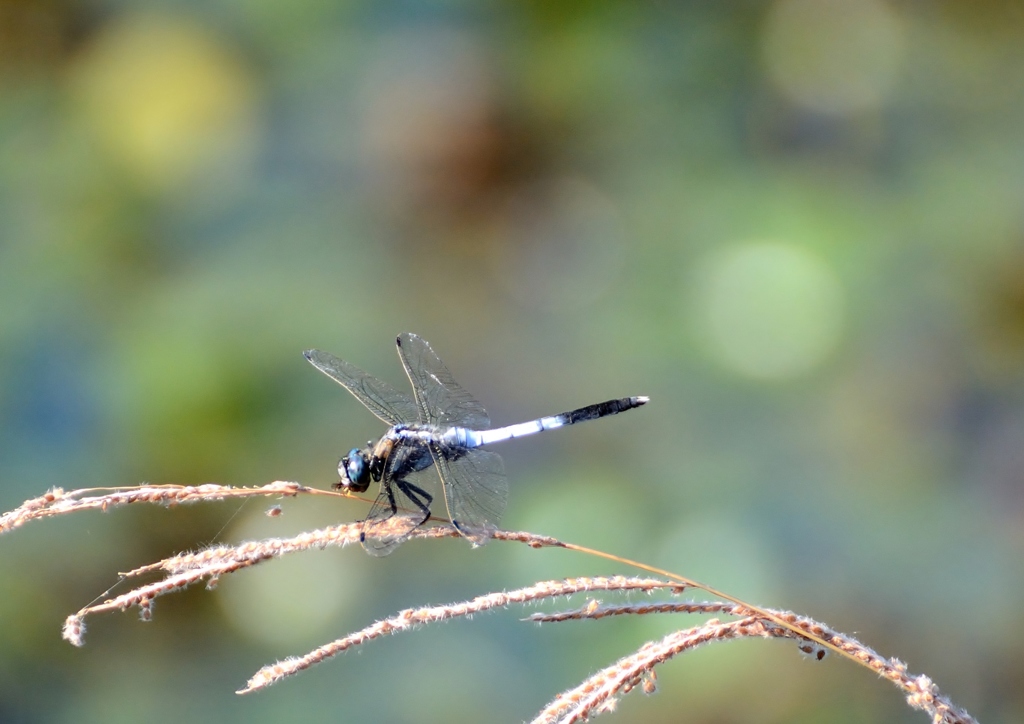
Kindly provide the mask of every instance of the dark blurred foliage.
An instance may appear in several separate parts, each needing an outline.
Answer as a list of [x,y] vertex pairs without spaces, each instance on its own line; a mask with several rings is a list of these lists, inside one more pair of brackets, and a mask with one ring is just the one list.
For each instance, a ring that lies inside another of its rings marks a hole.
[[[339,453],[381,432],[378,421],[301,359],[301,349],[323,347],[399,385],[393,337],[406,329],[423,335],[502,424],[616,396],[649,393],[652,404],[632,414],[503,447],[513,492],[504,523],[662,565],[754,601],[815,616],[925,673],[984,722],[1021,721],[1024,636],[1018,626],[1024,576],[1024,15],[1019,4],[785,0],[768,3],[546,2],[91,2],[0,0],[0,505],[5,511],[49,488],[214,481],[242,485],[288,479],[328,487]],[[60,623],[132,567],[213,541],[275,536],[362,515],[364,505],[285,502],[282,517],[264,518],[265,503],[99,513],[34,524],[0,540],[0,721],[523,721],[556,693],[682,621],[665,617],[534,628],[513,611],[384,640],[251,698],[232,694],[260,664],[310,648],[411,604],[443,602],[549,577],[612,571],[603,562],[497,544],[475,551],[462,542],[412,543],[382,561],[348,549],[276,562],[203,590],[159,600],[148,626],[128,614],[96,620],[81,651],[59,641]],[[747,642],[694,653],[663,668],[656,697],[629,696],[607,722],[921,721],[887,685],[844,661],[805,662],[791,645]]]

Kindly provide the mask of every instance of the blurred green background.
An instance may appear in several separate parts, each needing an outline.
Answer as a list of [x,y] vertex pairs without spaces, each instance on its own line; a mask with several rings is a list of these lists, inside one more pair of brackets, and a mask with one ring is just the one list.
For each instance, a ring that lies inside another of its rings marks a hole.
[[[393,336],[408,329],[428,338],[460,382],[504,425],[621,395],[650,394],[652,404],[628,415],[503,446],[512,492],[504,523],[664,566],[755,602],[810,614],[929,675],[956,701],[987,723],[1024,720],[1024,563],[1024,12],[1020,4],[794,0],[754,3],[233,1],[124,3],[0,0],[0,510],[51,488],[210,481],[249,486],[284,478],[327,488],[341,452],[383,432],[379,421],[301,359],[300,350],[318,346],[403,386]],[[311,648],[410,605],[445,602],[558,576],[622,571],[590,558],[499,543],[474,551],[463,541],[413,542],[380,561],[354,549],[308,553],[155,602],[155,621],[142,626],[133,612],[93,620],[82,650],[60,640],[62,620],[116,582],[116,573],[186,549],[360,518],[365,504],[286,500],[282,518],[264,517],[269,502],[94,512],[33,524],[0,539],[0,722],[518,721],[528,719],[558,692],[688,619],[668,617],[532,626],[514,609],[379,640],[264,692],[241,698],[232,693],[261,665]],[[790,643],[746,641],[695,652],[661,668],[659,694],[628,696],[607,722],[922,722],[887,683],[839,658],[812,665]]]

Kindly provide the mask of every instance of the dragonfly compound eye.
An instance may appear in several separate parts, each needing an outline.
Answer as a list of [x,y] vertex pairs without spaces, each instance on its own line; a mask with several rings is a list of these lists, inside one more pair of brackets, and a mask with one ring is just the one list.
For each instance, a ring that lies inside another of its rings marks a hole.
[[341,461],[339,465],[339,473],[342,479],[339,487],[357,492],[364,492],[369,487],[370,479],[369,465],[363,452],[354,448]]

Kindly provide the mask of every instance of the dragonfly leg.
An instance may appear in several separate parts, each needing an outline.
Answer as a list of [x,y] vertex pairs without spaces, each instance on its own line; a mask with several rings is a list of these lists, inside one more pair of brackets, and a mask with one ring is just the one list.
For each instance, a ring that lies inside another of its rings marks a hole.
[[422,517],[418,525],[426,521],[430,516],[430,506],[434,497],[418,486],[410,482],[403,480],[394,480],[394,484],[398,486],[402,491],[421,511]]
[[[386,485],[382,489],[368,517],[363,521],[363,525],[360,534],[360,543],[365,545],[366,541],[366,527],[372,525],[377,525],[388,520],[397,514],[398,509],[392,488]],[[385,514],[380,513],[384,510],[389,511]]]

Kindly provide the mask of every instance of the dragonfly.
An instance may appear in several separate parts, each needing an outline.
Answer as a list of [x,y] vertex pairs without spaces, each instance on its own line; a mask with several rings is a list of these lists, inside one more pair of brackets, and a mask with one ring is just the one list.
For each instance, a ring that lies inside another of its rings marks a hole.
[[339,482],[333,487],[347,493],[363,493],[376,481],[381,489],[366,518],[361,522],[360,541],[365,550],[376,557],[389,554],[430,518],[439,477],[449,519],[456,530],[476,547],[487,543],[495,531],[507,503],[508,483],[501,456],[483,447],[504,441],[624,412],[647,404],[649,397],[637,396],[614,399],[527,422],[492,429],[486,409],[456,381],[426,340],[409,332],[397,336],[397,351],[413,391],[412,397],[330,353],[313,349],[303,352],[307,360],[349,392],[390,428],[381,437],[364,448],[353,448],[338,463]]

